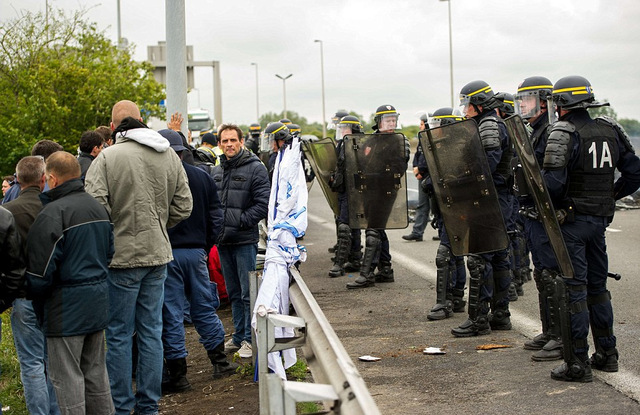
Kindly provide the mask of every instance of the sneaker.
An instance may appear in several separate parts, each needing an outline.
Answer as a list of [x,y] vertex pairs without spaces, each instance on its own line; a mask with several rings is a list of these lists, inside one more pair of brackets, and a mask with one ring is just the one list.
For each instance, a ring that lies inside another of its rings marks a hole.
[[423,236],[414,234],[413,233],[411,234],[402,236],[402,239],[409,241],[423,241]]
[[252,356],[252,346],[248,342],[243,340],[241,344],[241,346],[238,351],[239,356],[242,358],[251,358]]
[[232,336],[224,345],[225,349],[225,352],[229,353],[233,353],[239,350],[240,348],[233,340]]

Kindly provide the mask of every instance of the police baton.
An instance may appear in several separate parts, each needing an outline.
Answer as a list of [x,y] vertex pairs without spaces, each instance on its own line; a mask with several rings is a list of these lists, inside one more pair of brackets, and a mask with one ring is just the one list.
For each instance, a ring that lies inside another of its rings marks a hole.
[[608,272],[607,275],[607,276],[616,280],[617,281],[618,281],[623,277],[620,274]]

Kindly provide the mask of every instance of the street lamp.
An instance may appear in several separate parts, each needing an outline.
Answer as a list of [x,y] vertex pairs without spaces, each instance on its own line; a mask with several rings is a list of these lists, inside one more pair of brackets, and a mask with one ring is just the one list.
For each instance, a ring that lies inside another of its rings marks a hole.
[[258,73],[258,64],[256,63],[251,63],[252,66],[255,66],[256,84],[256,122],[259,122],[260,117],[259,114],[259,102]]
[[286,80],[290,78],[293,75],[291,74],[290,74],[285,77],[283,77],[277,74],[274,75],[283,81],[283,92],[284,112],[284,118],[287,118],[286,99]]
[[451,0],[439,0],[442,1],[448,2],[448,10],[449,32],[449,41],[450,63],[450,83],[451,103],[451,107],[454,108],[454,101],[453,78],[453,68],[452,45],[452,34],[451,11]]
[[327,136],[326,132],[326,128],[325,103],[325,97],[324,74],[323,51],[323,44],[322,40],[317,39],[313,41],[320,44],[321,69],[322,94],[322,123],[323,133],[322,138]]

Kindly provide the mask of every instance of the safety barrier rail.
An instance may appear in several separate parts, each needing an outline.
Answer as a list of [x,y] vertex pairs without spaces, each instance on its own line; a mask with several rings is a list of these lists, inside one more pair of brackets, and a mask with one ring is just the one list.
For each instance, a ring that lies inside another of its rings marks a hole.
[[[333,329],[297,270],[293,266],[290,270],[293,280],[289,290],[289,295],[297,316],[289,316],[272,313],[257,314],[257,333],[253,344],[257,346],[257,360],[259,376],[260,415],[296,415],[296,402],[308,402],[323,401],[328,414],[359,415],[376,415],[380,412],[369,392],[363,379]],[[315,383],[284,381],[276,374],[268,373],[267,360],[267,353],[288,349],[300,346]],[[297,334],[294,338],[274,338],[274,327],[294,327]],[[256,273],[252,273],[250,277],[251,283],[251,308],[253,311],[260,280]]]

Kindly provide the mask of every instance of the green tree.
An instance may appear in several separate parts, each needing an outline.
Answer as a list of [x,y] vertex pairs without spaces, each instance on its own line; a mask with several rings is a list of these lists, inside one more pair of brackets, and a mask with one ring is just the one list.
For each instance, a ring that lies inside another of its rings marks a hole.
[[640,137],[640,121],[633,119],[623,118],[618,120],[618,121],[629,135],[635,137]]
[[75,153],[82,132],[109,123],[113,104],[121,99],[128,99],[138,103],[145,119],[151,116],[165,118],[159,103],[165,96],[163,88],[153,77],[151,65],[147,62],[135,62],[132,58],[132,49],[118,49],[95,24],[86,21],[84,9],[69,16],[63,11],[49,8],[48,20],[42,12],[36,13],[26,12],[14,19],[0,24],[0,134],[0,172],[11,173],[20,158],[29,154],[33,144],[42,139],[51,139],[61,144],[68,151]]

